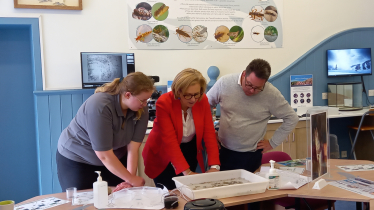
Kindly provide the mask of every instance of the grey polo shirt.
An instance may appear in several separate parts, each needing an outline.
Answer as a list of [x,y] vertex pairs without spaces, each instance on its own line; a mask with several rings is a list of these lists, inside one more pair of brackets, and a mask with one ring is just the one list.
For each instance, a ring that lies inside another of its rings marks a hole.
[[[140,119],[136,121],[136,112],[129,109],[125,118],[119,102],[119,95],[111,95],[107,93],[95,93],[86,100],[79,109],[76,115],[66,129],[63,130],[58,141],[58,150],[60,154],[67,158],[79,162],[99,166],[104,166],[94,151],[106,151],[113,149],[114,153],[118,158],[122,158],[127,152],[126,147],[131,141],[142,142],[147,128],[148,120],[148,107],[144,107],[144,111]],[[123,122],[124,124],[122,129]]]

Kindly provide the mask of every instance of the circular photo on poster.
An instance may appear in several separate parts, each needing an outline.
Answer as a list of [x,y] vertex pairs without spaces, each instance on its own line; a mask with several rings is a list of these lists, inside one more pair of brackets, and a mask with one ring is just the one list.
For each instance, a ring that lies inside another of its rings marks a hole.
[[177,35],[179,40],[182,42],[187,43],[191,41],[192,39],[192,28],[190,26],[186,25],[183,25],[179,26],[176,30],[176,35]]
[[162,25],[158,25],[154,27],[152,33],[153,39],[157,42],[162,43],[167,41],[169,37],[169,32],[166,26]]
[[208,35],[207,28],[206,26],[198,25],[194,27],[192,31],[193,38],[195,41],[200,43],[205,41],[207,39]]
[[222,25],[218,27],[217,27],[215,31],[214,38],[219,42],[223,43],[229,40],[229,36],[228,35],[229,31],[228,27],[227,27],[223,25]]
[[311,95],[312,94],[308,93],[305,95],[309,98]]
[[297,104],[299,102],[297,101],[299,100],[295,99],[293,100],[294,104]]
[[144,24],[139,26],[136,31],[136,39],[135,37],[136,42],[140,42],[147,43],[151,41],[152,39],[152,34],[151,36],[152,30],[152,28],[148,25]]
[[155,4],[154,4],[151,11],[153,16],[156,20],[161,21],[165,20],[168,16],[169,10],[169,6],[166,6],[164,3],[160,2]]
[[297,96],[299,95],[295,93],[293,96],[295,98],[299,97]]
[[254,41],[259,43],[260,42],[264,40],[264,28],[261,26],[256,26],[252,28],[251,33],[251,37]]
[[304,103],[304,99],[302,99],[301,98],[300,103]]
[[253,6],[249,12],[250,19],[254,21],[259,22],[263,21],[264,15],[264,10],[261,6],[257,5],[255,6]]
[[228,34],[228,35],[233,42],[240,42],[244,37],[244,30],[239,26],[233,26],[230,30]]
[[311,102],[311,99],[308,99],[306,100],[308,104],[309,103]]
[[152,16],[151,9],[152,9],[151,5],[145,2],[140,2],[133,11],[132,16],[134,19],[145,20],[149,20]]
[[276,28],[272,26],[268,26],[265,30],[264,32],[264,36],[267,41],[269,42],[273,42],[277,39],[278,35],[278,32]]
[[276,7],[272,6],[269,6],[265,8],[264,16],[267,21],[269,22],[273,22],[277,19],[278,15],[278,13]]
[[304,97],[304,93],[301,93],[300,96],[302,99]]

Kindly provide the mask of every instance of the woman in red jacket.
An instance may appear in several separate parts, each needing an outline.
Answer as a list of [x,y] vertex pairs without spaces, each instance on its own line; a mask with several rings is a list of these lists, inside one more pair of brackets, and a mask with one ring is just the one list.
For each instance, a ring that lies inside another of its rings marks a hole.
[[176,187],[172,177],[184,175],[197,174],[194,172],[198,163],[203,172],[205,172],[204,163],[202,153],[202,140],[204,139],[206,150],[209,158],[208,163],[210,168],[207,172],[219,171],[219,152],[208,99],[204,93],[206,88],[206,80],[199,71],[190,68],[182,71],[176,76],[171,86],[172,91],[164,94],[157,100],[156,107],[156,117],[152,131],[149,135],[142,154],[144,159],[145,172],[149,177],[153,179],[157,187],[165,186],[170,190]]

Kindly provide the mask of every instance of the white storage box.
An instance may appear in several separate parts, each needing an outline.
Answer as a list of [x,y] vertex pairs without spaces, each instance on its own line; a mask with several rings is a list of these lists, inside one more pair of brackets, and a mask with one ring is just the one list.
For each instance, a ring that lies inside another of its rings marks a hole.
[[[183,194],[187,196],[191,199],[208,198],[222,198],[238,196],[250,194],[263,193],[266,189],[269,183],[269,180],[242,169],[238,170],[223,171],[217,172],[208,173],[186,176],[175,177],[171,179],[173,179],[175,183],[177,188],[181,190]],[[226,186],[217,187],[198,190],[191,190],[188,186],[205,182],[209,182],[223,180],[232,179],[234,178],[243,178],[249,181],[249,183],[237,184]]]

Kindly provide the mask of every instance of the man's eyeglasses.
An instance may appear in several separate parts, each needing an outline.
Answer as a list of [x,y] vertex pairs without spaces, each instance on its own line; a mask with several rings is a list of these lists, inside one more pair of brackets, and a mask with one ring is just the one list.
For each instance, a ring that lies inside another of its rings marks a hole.
[[261,88],[259,88],[254,86],[249,82],[247,83],[246,79],[245,82],[245,87],[248,89],[252,90],[252,88],[254,92],[258,93],[264,90],[265,86],[265,83],[264,86]]
[[133,96],[139,101],[141,105],[142,105],[147,102],[148,99],[142,100],[141,100],[134,95],[131,96]]
[[192,94],[183,95],[186,100],[188,100],[192,98],[193,96],[195,99],[199,99],[201,97],[202,93],[198,93],[196,94],[190,95]]

